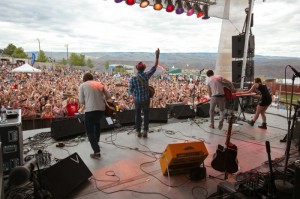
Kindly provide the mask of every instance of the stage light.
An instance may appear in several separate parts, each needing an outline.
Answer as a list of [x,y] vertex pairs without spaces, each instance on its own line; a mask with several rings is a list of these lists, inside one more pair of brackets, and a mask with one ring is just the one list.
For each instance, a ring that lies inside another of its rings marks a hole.
[[172,2],[172,0],[167,0],[167,3],[166,12],[173,12],[174,11],[175,7]]
[[135,0],[126,0],[126,4],[129,5],[130,5],[130,6],[135,4]]
[[185,7],[187,11],[187,16],[190,16],[194,14],[194,10],[191,5],[190,2],[185,2]]
[[140,6],[141,8],[145,8],[149,5],[149,1],[147,0],[140,0]]
[[209,9],[208,5],[203,5],[203,13],[204,17],[203,15],[202,19],[209,19],[210,18],[208,14],[208,9]]
[[182,14],[184,11],[182,3],[182,0],[177,0],[175,4],[176,6],[177,4],[176,13],[177,14]]
[[163,7],[162,2],[161,4],[162,0],[154,0],[154,5],[153,6],[154,10],[157,10],[158,11],[162,9]]
[[197,16],[197,18],[199,18],[203,16],[203,12],[198,4],[195,3],[194,6],[194,11],[196,12]]
[[115,3],[120,3],[124,0],[115,0]]

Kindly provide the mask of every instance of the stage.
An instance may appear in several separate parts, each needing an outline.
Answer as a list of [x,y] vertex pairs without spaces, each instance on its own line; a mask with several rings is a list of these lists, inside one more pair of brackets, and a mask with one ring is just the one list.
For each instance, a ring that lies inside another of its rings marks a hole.
[[[134,126],[122,126],[103,132],[100,139],[101,153],[101,159],[90,159],[91,147],[85,135],[63,141],[64,147],[58,147],[58,142],[50,137],[51,128],[23,131],[25,159],[27,155],[40,151],[51,154],[51,165],[55,164],[57,160],[65,158],[76,152],[93,175],[84,183],[69,193],[68,198],[84,199],[103,198],[109,199],[158,198],[186,199],[205,198],[216,192],[220,183],[224,181],[223,173],[215,170],[210,166],[219,143],[224,146],[226,139],[226,132],[229,124],[225,121],[222,130],[209,128],[209,118],[201,118],[197,117],[181,119],[169,118],[167,124],[151,123],[148,138],[138,138],[134,130]],[[228,176],[226,181],[234,183],[244,174],[254,169],[265,174],[269,172],[268,158],[264,141],[269,141],[271,148],[271,158],[277,163],[273,169],[280,170],[284,163],[284,156],[287,144],[279,141],[287,134],[288,123],[286,117],[287,111],[270,107],[267,112],[268,129],[264,130],[256,127],[262,123],[260,117],[252,128],[246,121],[237,120],[232,124],[232,131],[231,142],[237,146],[238,172]],[[179,143],[198,142],[203,142],[209,154],[203,162],[206,169],[206,178],[193,181],[190,173],[173,175],[163,175],[160,165],[160,157],[169,144]],[[299,140],[295,138],[292,142],[290,153],[289,165],[299,157],[297,146]],[[69,184],[68,179],[64,179],[58,174],[53,183],[61,181]],[[251,119],[251,114],[245,113],[246,120]],[[217,126],[219,116],[215,116],[215,126]],[[66,170],[73,170],[69,166]],[[214,176],[218,178],[209,177]]]

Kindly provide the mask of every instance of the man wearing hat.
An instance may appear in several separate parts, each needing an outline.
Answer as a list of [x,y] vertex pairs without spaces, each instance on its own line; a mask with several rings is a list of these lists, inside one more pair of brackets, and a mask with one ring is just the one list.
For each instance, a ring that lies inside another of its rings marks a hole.
[[[137,75],[132,77],[131,78],[129,82],[129,90],[128,88],[129,95],[133,95],[134,99],[135,113],[135,121],[137,136],[140,137],[143,135],[143,137],[147,137],[148,132],[149,128],[149,110],[150,104],[149,87],[149,81],[150,77],[154,74],[157,68],[160,52],[159,47],[155,52],[156,57],[155,58],[154,66],[149,70],[145,73],[146,66],[143,62],[139,62],[136,66],[137,71]],[[142,123],[142,119],[141,114],[143,110],[144,116],[144,129],[143,134],[141,133]]]

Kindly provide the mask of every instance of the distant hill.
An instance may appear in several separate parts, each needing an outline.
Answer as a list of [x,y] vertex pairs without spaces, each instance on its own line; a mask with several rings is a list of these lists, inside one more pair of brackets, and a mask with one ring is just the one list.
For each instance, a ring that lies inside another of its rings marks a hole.
[[[183,68],[187,66],[187,64],[189,68],[196,68],[201,69],[205,68],[214,69],[217,57],[217,53],[161,53],[160,60],[161,65],[167,68],[174,66],[178,68]],[[142,61],[146,63],[146,65],[152,65],[154,60],[154,53],[138,52],[89,52],[87,53],[83,53],[87,58],[91,58],[93,62],[97,69],[104,69],[104,64],[107,60],[111,64],[136,65],[137,62]],[[284,78],[285,74],[285,65],[291,65],[295,68],[300,70],[300,58],[290,57],[266,56],[256,55],[254,58],[254,66],[255,76],[260,75],[264,75],[265,77],[280,78]],[[46,56],[50,56],[58,61],[66,57],[66,52],[46,52]],[[287,78],[291,78],[292,72],[291,74],[289,69]]]

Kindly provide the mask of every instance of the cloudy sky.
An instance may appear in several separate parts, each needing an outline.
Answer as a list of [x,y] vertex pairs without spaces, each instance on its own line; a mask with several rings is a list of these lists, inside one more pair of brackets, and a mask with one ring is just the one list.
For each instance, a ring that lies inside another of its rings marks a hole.
[[[163,10],[155,12],[151,6],[142,10],[137,3],[133,6],[128,6],[124,2],[117,4],[112,0],[74,0],[70,1],[56,0],[0,0],[0,49],[5,48],[10,42],[19,47],[23,47],[25,51],[38,51],[40,41],[41,49],[45,51],[60,52],[65,52],[67,43],[70,52],[153,52],[158,47],[164,52],[218,52],[218,48],[222,19],[213,16],[208,20],[197,19],[195,15],[189,17],[183,14],[168,13]],[[251,31],[255,36],[256,51],[256,55],[287,56],[300,57],[300,21],[300,0],[259,0],[255,0],[254,11],[254,26]],[[238,32],[242,31],[237,24]]]

